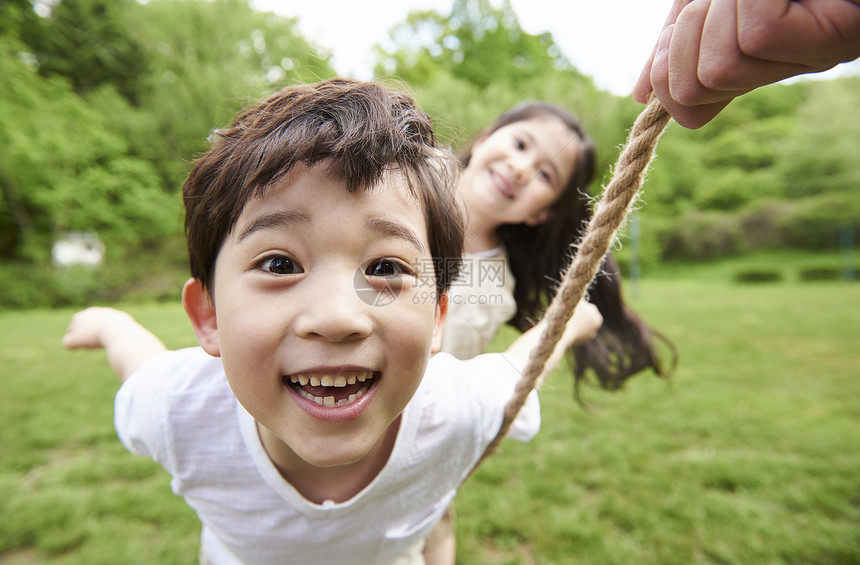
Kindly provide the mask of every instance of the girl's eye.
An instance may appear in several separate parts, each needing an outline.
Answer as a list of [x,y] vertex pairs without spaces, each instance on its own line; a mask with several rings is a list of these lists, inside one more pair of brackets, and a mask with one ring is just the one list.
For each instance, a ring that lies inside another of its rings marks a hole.
[[540,170],[539,174],[544,181],[550,184],[552,184],[552,179],[550,174],[545,170]]
[[275,256],[263,260],[260,264],[261,269],[270,273],[278,275],[286,275],[299,273],[303,272],[301,268],[296,262],[289,258],[284,256]]
[[520,150],[524,150],[525,148],[525,144],[520,138],[516,138],[514,139],[515,147]]
[[412,274],[412,270],[400,262],[392,259],[379,259],[372,262],[367,268],[365,272],[366,276],[381,277],[393,277]]

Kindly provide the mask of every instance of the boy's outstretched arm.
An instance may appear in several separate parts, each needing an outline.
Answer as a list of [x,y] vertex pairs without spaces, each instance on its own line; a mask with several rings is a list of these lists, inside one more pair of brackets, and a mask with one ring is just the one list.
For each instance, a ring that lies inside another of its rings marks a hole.
[[101,307],[91,307],[74,314],[62,342],[67,349],[91,349],[104,348],[110,365],[123,382],[149,358],[167,349],[161,340],[141,325],[128,313],[113,308]]
[[[602,325],[603,319],[596,306],[584,300],[577,305],[567,325],[565,332],[547,362],[545,367],[546,371],[552,370],[561,359],[564,353],[569,347],[583,343],[594,338]],[[532,351],[538,344],[545,328],[545,320],[542,320],[525,332],[511,344],[505,353],[523,362],[527,362]]]

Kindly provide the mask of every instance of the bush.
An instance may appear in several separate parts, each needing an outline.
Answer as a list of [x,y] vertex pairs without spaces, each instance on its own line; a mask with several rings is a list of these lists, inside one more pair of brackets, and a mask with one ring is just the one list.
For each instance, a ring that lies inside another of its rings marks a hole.
[[658,230],[657,236],[661,251],[661,259],[705,260],[739,254],[748,250],[736,215],[695,210],[691,210],[674,220],[664,223]]
[[855,194],[836,193],[796,201],[777,218],[774,226],[777,232],[777,241],[779,245],[789,247],[799,247],[815,249],[838,248],[840,237],[840,226],[851,226],[854,241],[860,240],[860,201]]
[[92,268],[83,266],[61,267],[54,266],[50,261],[17,261],[0,264],[0,309],[50,308],[72,306],[81,306],[118,301],[146,301],[175,300],[179,296],[182,285],[189,275],[182,239],[176,238],[165,238],[161,243],[129,247],[125,249],[109,248],[104,261],[100,266]]
[[8,262],[0,265],[0,286],[3,290],[0,294],[0,309],[15,309],[49,307],[51,303],[48,290],[51,285],[50,275],[43,269],[36,268],[32,265],[27,263],[16,263]]
[[810,267],[802,269],[799,273],[800,280],[805,281],[833,281],[841,279],[842,274],[840,269],[831,267]]
[[748,270],[738,271],[735,276],[735,281],[746,283],[756,283],[777,282],[783,279],[782,273],[774,270],[754,269],[750,269]]
[[750,249],[764,249],[777,247],[781,244],[777,225],[783,217],[789,214],[796,204],[788,201],[776,200],[764,200],[756,203],[745,210],[740,218],[741,228]]
[[796,248],[822,250],[838,250],[841,238],[860,242],[860,199],[855,194],[835,193],[792,201],[770,200],[759,201],[737,212],[691,209],[675,217],[642,215],[648,222],[648,229],[643,229],[644,242],[659,248],[659,258],[663,260],[709,260],[763,249]]

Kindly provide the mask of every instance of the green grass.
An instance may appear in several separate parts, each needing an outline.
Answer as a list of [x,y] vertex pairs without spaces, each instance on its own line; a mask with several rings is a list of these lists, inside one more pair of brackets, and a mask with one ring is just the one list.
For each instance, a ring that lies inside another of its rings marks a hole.
[[[584,391],[585,410],[573,400],[570,376],[559,370],[542,388],[543,429],[529,445],[509,441],[464,485],[456,500],[459,564],[859,564],[860,556],[860,284],[836,282],[734,284],[729,265],[712,265],[640,282],[629,300],[645,319],[672,338],[680,352],[680,367],[670,385],[648,375],[638,376],[619,394],[589,388]],[[170,492],[168,476],[155,464],[125,452],[112,428],[112,399],[118,385],[100,352],[65,352],[58,343],[72,311],[0,312],[0,362],[3,368],[3,392],[0,396],[0,563],[195,563],[200,528],[192,511]],[[178,304],[129,307],[133,314],[175,347],[194,344],[190,328]],[[498,346],[513,337],[508,331],[498,338]]]

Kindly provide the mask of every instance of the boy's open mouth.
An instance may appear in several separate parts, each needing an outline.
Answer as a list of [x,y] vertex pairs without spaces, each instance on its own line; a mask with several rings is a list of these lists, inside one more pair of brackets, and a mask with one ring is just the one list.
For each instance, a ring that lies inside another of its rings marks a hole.
[[328,407],[338,407],[347,406],[356,401],[372,387],[379,373],[372,371],[355,371],[336,374],[303,373],[285,376],[284,381],[301,396],[320,405]]

